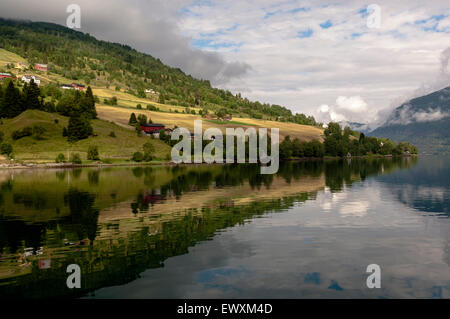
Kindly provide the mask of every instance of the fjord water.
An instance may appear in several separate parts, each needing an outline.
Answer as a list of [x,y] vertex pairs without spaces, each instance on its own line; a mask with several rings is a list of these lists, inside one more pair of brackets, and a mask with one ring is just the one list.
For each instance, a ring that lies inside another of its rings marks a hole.
[[[171,298],[450,298],[450,158],[442,157],[401,158],[365,159],[284,163],[276,175],[260,175],[259,167],[251,165],[215,165],[58,170],[0,170],[0,297]],[[81,289],[68,289],[66,267],[77,263],[81,268]],[[381,288],[369,289],[366,284],[368,264],[378,264],[381,269]]]

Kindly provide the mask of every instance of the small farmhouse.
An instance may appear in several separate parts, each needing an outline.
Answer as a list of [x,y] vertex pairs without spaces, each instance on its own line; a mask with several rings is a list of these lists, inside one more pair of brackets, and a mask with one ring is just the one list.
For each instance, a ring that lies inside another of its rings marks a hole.
[[40,71],[42,71],[47,72],[48,71],[48,67],[47,64],[35,64],[35,70]]
[[83,91],[85,88],[85,86],[81,84],[76,83],[72,83],[72,87],[75,89],[80,90],[78,91]]
[[155,134],[162,130],[165,130],[165,125],[161,124],[141,124],[140,127],[143,132],[147,135]]
[[21,79],[22,81],[27,83],[29,84],[33,78],[35,84],[40,85],[40,81],[41,82],[39,78],[33,75],[23,75]]
[[71,89],[69,90],[74,89],[72,85],[70,84],[63,84],[59,87],[62,89]]
[[9,73],[0,73],[0,81],[1,81],[7,78],[13,78],[13,76]]

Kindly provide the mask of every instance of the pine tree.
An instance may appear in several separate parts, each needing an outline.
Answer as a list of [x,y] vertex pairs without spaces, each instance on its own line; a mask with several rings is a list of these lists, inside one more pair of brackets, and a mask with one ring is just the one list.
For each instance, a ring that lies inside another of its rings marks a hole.
[[86,93],[82,99],[80,104],[80,108],[81,112],[87,114],[90,118],[94,119],[97,118],[97,114],[95,106],[95,99],[91,88],[90,85],[87,89]]
[[40,100],[39,99],[40,95],[40,91],[39,87],[35,84],[34,79],[31,79],[30,84],[26,86],[25,85],[23,90],[24,102],[24,108],[27,109],[42,109],[42,104]]
[[10,81],[7,86],[3,95],[2,102],[2,107],[0,117],[12,118],[18,116],[23,110],[20,92],[14,85],[12,81]]
[[70,117],[68,126],[67,131],[67,137],[70,142],[76,142],[76,141],[88,138],[89,136],[93,134],[93,130],[88,118],[86,116],[78,114],[77,112],[73,112]]
[[137,121],[135,113],[132,113],[130,116],[130,118],[128,124],[132,126],[136,125],[137,123]]

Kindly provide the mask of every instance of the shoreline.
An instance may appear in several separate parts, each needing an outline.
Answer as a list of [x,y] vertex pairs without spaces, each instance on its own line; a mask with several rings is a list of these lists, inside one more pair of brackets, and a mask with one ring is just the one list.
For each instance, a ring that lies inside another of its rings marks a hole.
[[[89,163],[83,164],[61,163],[43,163],[39,164],[33,163],[6,163],[0,164],[0,170],[19,169],[62,169],[85,168],[95,167],[99,168],[108,167],[123,167],[146,166],[165,166],[188,165],[218,165],[231,164],[229,163],[214,163],[210,164],[206,163],[185,163],[175,164],[177,163],[162,161],[164,162],[149,162],[141,163],[137,162],[121,163]],[[318,161],[331,160],[350,159],[391,158],[395,158],[402,157],[406,158],[419,156],[419,154],[413,154],[409,155],[399,155],[395,156],[391,155],[369,155],[345,157],[320,157],[290,158],[288,159],[280,160],[280,162],[289,162],[294,161],[298,162],[303,161]]]

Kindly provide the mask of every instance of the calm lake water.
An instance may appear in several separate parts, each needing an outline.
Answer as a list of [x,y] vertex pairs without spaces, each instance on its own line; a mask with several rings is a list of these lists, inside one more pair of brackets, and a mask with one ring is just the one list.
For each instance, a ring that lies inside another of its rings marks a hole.
[[[0,170],[0,297],[168,298],[450,298],[450,157],[421,157],[412,158],[302,162],[284,163],[276,175],[260,175],[259,167],[252,165],[218,165],[57,170]],[[369,289],[366,284],[368,264],[378,264],[381,268],[381,289]],[[68,289],[66,267],[77,263],[81,268],[81,289]]]

